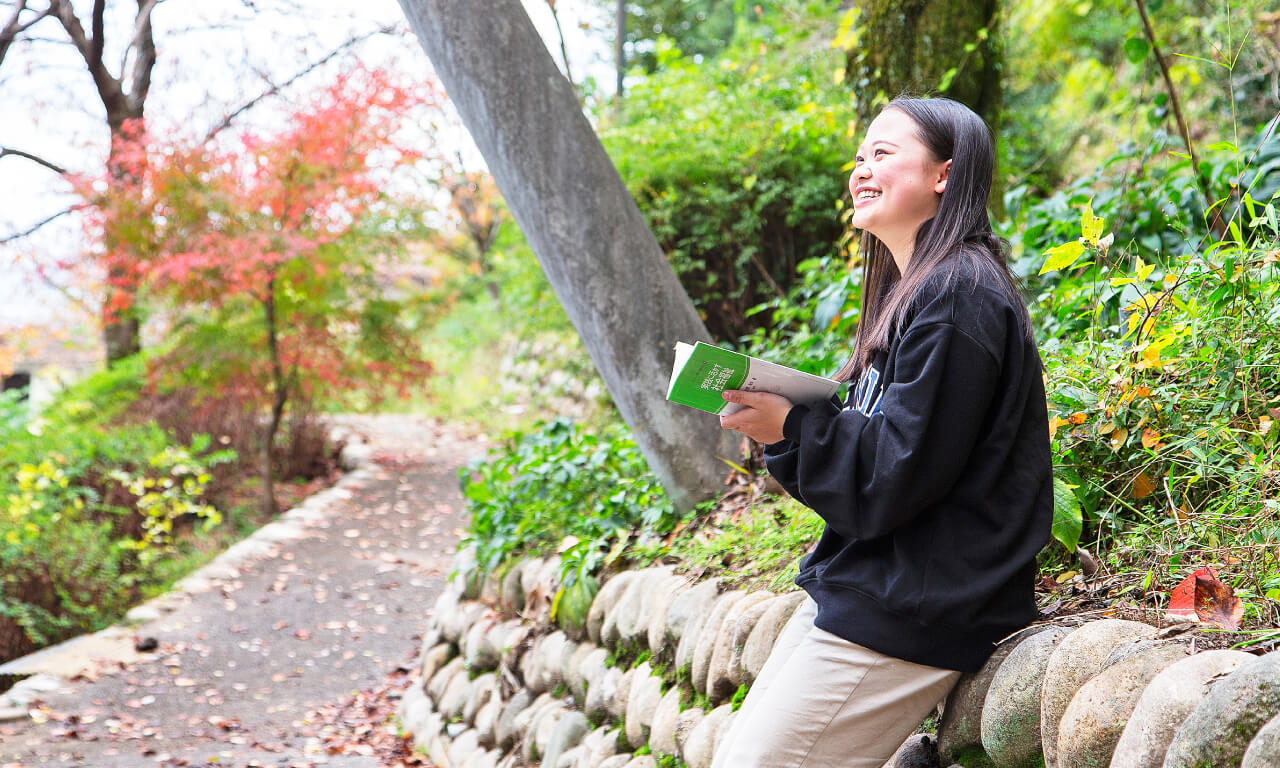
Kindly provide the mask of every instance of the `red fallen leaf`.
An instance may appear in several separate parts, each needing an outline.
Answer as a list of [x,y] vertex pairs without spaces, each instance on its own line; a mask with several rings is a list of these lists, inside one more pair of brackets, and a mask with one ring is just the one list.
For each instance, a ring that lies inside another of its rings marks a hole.
[[1243,603],[1218,578],[1215,570],[1207,566],[1198,569],[1185,579],[1172,591],[1170,603],[1165,618],[1171,621],[1196,621],[1232,631],[1238,630],[1244,609]]

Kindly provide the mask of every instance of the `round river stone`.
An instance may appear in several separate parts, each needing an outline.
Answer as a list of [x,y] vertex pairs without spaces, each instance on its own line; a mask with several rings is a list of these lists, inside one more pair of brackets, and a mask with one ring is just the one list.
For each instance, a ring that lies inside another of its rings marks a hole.
[[736,604],[747,596],[746,592],[739,590],[725,593],[719,597],[699,633],[697,644],[692,657],[692,683],[696,691],[709,694],[708,687],[708,676],[712,654],[724,620]]
[[1145,652],[1133,655],[1104,669],[1084,683],[1072,699],[1062,717],[1059,730],[1056,734],[1058,760],[1061,768],[1106,768],[1110,765],[1116,744],[1133,710],[1147,685],[1164,669],[1187,656],[1185,646],[1178,644],[1167,644],[1151,647]]
[[1041,736],[1047,768],[1058,768],[1057,756],[1059,725],[1071,699],[1085,682],[1102,670],[1106,658],[1117,645],[1126,640],[1139,637],[1146,638],[1155,635],[1156,628],[1145,623],[1115,619],[1104,619],[1086,623],[1072,631],[1061,641],[1050,656],[1045,672],[1041,701]]
[[938,728],[938,745],[943,761],[955,760],[966,751],[981,750],[981,726],[982,708],[993,677],[1005,659],[1014,648],[1042,629],[1033,627],[998,645],[982,668],[976,673],[962,675],[946,700]]
[[1266,723],[1253,738],[1241,762],[1241,768],[1280,768],[1280,714]]
[[1240,651],[1224,650],[1208,650],[1179,660],[1163,670],[1146,686],[1123,730],[1112,757],[1112,764],[1118,768],[1161,768],[1170,743],[1174,735],[1189,714],[1207,694],[1211,684],[1255,656]]
[[1235,768],[1241,761],[1250,741],[1266,722],[1280,712],[1280,652],[1273,652],[1241,664],[1229,675],[1213,684],[1208,694],[1194,709],[1176,733],[1165,758],[1164,768]]
[[1029,636],[1010,653],[993,677],[984,702],[980,728],[983,748],[998,768],[1032,768],[1042,761],[1040,722],[1040,702],[1045,669],[1051,654],[1068,633],[1065,628],[1054,627]]

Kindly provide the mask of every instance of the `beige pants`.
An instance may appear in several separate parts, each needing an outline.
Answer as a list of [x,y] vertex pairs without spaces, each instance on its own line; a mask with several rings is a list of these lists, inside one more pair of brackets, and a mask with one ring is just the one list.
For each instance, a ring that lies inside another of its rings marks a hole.
[[729,731],[717,750],[712,768],[881,768],[960,678],[959,672],[899,660],[847,641],[812,625],[818,609],[812,599],[806,599],[781,633],[758,679],[754,682]]

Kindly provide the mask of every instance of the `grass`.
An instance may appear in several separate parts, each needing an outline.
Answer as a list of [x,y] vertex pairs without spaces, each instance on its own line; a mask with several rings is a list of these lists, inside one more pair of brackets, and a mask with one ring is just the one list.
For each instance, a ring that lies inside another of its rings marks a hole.
[[727,498],[715,511],[676,533],[668,549],[637,552],[637,558],[677,562],[682,570],[701,575],[705,573],[719,576],[728,588],[780,592],[791,591],[801,557],[817,540],[823,528],[822,518],[793,500],[761,495],[752,489]]

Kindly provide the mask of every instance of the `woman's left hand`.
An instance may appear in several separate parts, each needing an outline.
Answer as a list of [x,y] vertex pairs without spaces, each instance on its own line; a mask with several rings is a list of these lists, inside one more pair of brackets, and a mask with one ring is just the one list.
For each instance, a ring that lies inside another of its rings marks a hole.
[[783,427],[786,417],[793,405],[787,398],[771,393],[736,390],[727,390],[722,393],[725,401],[746,406],[731,414],[719,416],[722,428],[735,430],[761,443],[767,444],[777,442],[783,439]]

